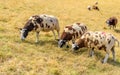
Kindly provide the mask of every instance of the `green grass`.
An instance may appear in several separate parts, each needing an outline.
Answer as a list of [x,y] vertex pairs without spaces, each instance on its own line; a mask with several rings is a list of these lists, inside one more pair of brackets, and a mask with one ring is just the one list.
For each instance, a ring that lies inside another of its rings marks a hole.
[[[24,42],[20,40],[20,34],[19,30],[15,29],[15,27],[23,27],[29,17],[36,14],[49,14],[58,17],[60,25],[61,30],[60,33],[62,33],[62,31],[65,25],[70,25],[75,22],[82,22],[86,24],[89,30],[98,31],[102,31],[109,32],[113,34],[119,39],[120,37],[119,33],[120,29],[120,25],[118,20],[116,31],[108,28],[105,23],[105,20],[112,16],[116,16],[119,19],[120,17],[120,5],[119,7],[120,1],[118,0],[101,0],[98,2],[102,16],[99,11],[92,10],[94,11],[88,11],[87,8],[88,5],[92,5],[97,0],[1,0],[0,3],[0,75],[119,75],[120,73],[120,53],[119,49],[120,49],[116,44],[116,57],[117,59],[115,64],[112,60],[112,56],[111,53],[109,58],[108,63],[104,64],[101,63],[101,61],[104,57],[105,53],[104,51],[95,51],[95,54],[93,58],[89,57],[88,56],[88,51],[86,48],[82,49],[75,53],[71,51],[71,48],[65,49],[67,48],[58,48],[57,41],[55,41],[52,32],[47,33],[41,32],[40,37],[40,41],[37,45],[35,42],[35,33],[33,32],[32,31]],[[108,29],[103,29],[103,27],[105,27]]]

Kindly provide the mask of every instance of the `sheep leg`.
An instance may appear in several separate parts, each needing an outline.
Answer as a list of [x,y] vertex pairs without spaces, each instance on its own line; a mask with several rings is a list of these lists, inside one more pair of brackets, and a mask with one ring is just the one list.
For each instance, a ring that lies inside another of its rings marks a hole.
[[55,38],[56,41],[56,36],[54,30],[52,30],[53,34]]
[[114,24],[113,26],[113,30],[115,28]]
[[58,42],[60,38],[60,32],[61,31],[57,30],[58,38]]
[[39,41],[39,32],[36,32],[36,43],[40,42]]
[[111,25],[109,25],[110,30],[111,29]]
[[115,52],[114,47],[110,50],[112,51],[113,59],[114,63],[116,61],[115,54]]
[[111,30],[111,25],[110,28]]
[[107,52],[104,59],[103,59],[102,63],[106,63],[108,59],[109,55],[109,53]]
[[116,28],[116,25],[113,26]]
[[93,57],[94,53],[94,49],[93,47],[90,51],[90,57]]
[[66,48],[69,48],[69,40],[66,45]]
[[76,43],[75,42],[74,38],[73,40],[72,38],[72,44]]

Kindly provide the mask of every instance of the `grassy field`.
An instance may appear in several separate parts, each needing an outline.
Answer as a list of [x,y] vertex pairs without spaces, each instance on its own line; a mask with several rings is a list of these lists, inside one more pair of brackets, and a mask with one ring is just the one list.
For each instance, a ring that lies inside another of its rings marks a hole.
[[[61,30],[60,33],[62,33],[62,31],[65,25],[67,25],[71,24],[75,22],[82,22],[86,24],[89,30],[98,31],[102,31],[109,32],[113,34],[120,40],[120,22],[118,22],[117,27],[115,30],[111,29],[111,30],[106,26],[105,21],[107,19],[112,16],[116,16],[119,20],[120,16],[120,1],[118,0],[100,0],[98,1],[98,5],[100,9],[100,12],[94,10],[92,11],[88,11],[87,8],[88,5],[92,5],[97,0],[0,0],[0,75],[120,75],[120,49],[116,44],[116,62],[115,64],[112,60],[112,55],[111,53],[109,58],[108,63],[104,64],[101,63],[101,61],[104,57],[105,53],[104,51],[95,51],[95,54],[93,58],[89,57],[88,56],[88,50],[86,49],[82,49],[75,53],[71,51],[71,48],[58,48],[57,41],[55,41],[52,32],[47,33],[41,32],[40,39],[40,41],[37,45],[35,42],[35,33],[33,32],[32,31],[24,42],[20,40],[20,34],[19,30],[15,29],[15,27],[23,27],[29,17],[36,14],[49,14],[58,17],[60,25]],[[108,29],[103,29],[103,27],[105,27]],[[101,11],[102,15],[100,13]]]

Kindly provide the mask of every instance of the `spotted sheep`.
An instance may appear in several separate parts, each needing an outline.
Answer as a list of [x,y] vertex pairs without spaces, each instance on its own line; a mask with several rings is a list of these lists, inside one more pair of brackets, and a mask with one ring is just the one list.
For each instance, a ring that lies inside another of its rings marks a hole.
[[70,47],[68,45],[70,40],[72,40],[73,43],[77,38],[78,38],[82,36],[87,30],[87,28],[85,24],[81,23],[74,23],[74,24],[67,26],[65,26],[59,41],[58,44],[59,47],[63,47],[67,42],[67,47]]
[[54,32],[53,33],[56,40],[56,36],[54,30],[56,30],[58,34],[58,40],[60,36],[59,35],[60,30],[59,23],[57,18],[51,15],[41,14],[43,15],[35,15],[31,16],[23,28],[21,28],[21,40],[23,40],[27,37],[29,32],[35,30],[36,34],[36,42],[40,41],[39,40],[39,35],[40,31],[49,32],[50,31]]
[[93,4],[92,9],[99,11],[100,10],[98,6],[94,5]]
[[94,5],[90,6],[90,5],[86,8],[89,10],[93,10],[91,9],[99,11],[100,10],[98,6],[98,2],[95,2]]
[[111,27],[113,27],[113,29],[116,28],[116,25],[118,21],[116,17],[109,17],[111,18],[107,19],[106,23],[107,23],[111,30]]
[[93,56],[94,52],[94,49],[102,50],[101,49],[105,50],[106,54],[104,59],[103,59],[102,63],[106,63],[108,59],[110,51],[112,51],[113,58],[114,62],[116,60],[115,57],[115,48],[114,50],[115,46],[115,42],[118,42],[118,46],[119,45],[119,41],[115,38],[116,37],[112,35],[112,34],[104,32],[96,31],[98,32],[95,32],[89,31],[85,33],[76,43],[72,44],[73,51],[74,50],[78,50],[80,48],[86,47],[90,49],[89,53],[90,51],[89,55],[90,53],[90,56]]

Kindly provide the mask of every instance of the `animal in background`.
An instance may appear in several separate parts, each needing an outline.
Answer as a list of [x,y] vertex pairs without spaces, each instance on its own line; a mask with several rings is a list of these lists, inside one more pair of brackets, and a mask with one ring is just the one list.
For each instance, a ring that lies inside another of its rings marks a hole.
[[110,17],[110,18],[106,20],[107,25],[110,27],[111,30],[111,26],[114,30],[114,27],[115,29],[118,22],[118,19],[115,17]]
[[69,42],[70,41],[75,42],[75,40],[83,35],[87,30],[87,26],[85,24],[81,23],[74,23],[74,24],[66,26],[65,26],[59,41],[58,44],[59,47],[63,47],[67,42],[67,47],[70,47],[68,46]]
[[88,51],[90,52],[89,55],[92,56],[94,55],[94,49],[101,50],[103,49],[106,53],[105,57],[102,62],[102,63],[106,63],[109,57],[110,51],[111,51],[113,56],[113,60],[116,61],[115,54],[115,42],[118,42],[118,46],[119,44],[118,38],[117,40],[116,37],[109,33],[99,31],[95,32],[90,31],[86,32],[84,35],[83,34],[81,38],[79,38],[79,39],[76,43],[72,44],[72,46],[73,50],[77,50],[81,48],[86,47],[91,50]]
[[34,30],[36,33],[36,42],[40,41],[39,40],[39,35],[40,31],[47,32],[52,31],[54,35],[54,36],[56,40],[56,36],[54,30],[56,30],[58,34],[58,40],[59,38],[60,33],[59,35],[60,30],[59,23],[57,18],[51,15],[41,14],[43,15],[35,15],[31,16],[24,26],[25,27],[21,28],[21,37],[20,35],[21,40],[25,40],[25,39],[28,35],[28,33]]
[[90,5],[86,8],[89,10],[95,10],[99,11],[100,10],[98,6],[98,2],[95,2],[93,6],[92,4],[90,7]]

